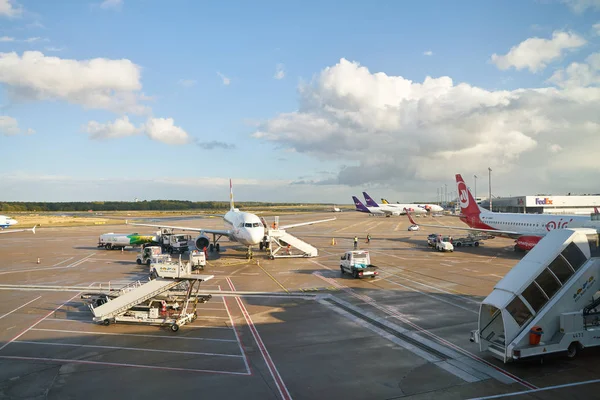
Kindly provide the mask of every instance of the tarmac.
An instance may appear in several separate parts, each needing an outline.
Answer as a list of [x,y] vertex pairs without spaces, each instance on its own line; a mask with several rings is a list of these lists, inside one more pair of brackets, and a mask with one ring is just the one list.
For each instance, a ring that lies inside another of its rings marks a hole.
[[[535,360],[506,364],[479,352],[476,344],[469,342],[470,331],[476,329],[479,303],[524,254],[513,252],[513,240],[497,238],[485,241],[483,246],[461,248],[449,254],[432,251],[425,242],[429,233],[450,233],[457,238],[461,232],[422,227],[418,232],[407,232],[407,217],[373,217],[354,212],[281,215],[280,224],[336,217],[335,221],[295,228],[287,231],[319,249],[319,257],[269,260],[265,252],[255,251],[254,260],[245,260],[245,248],[221,239],[221,253],[210,253],[204,273],[215,277],[200,286],[214,298],[199,306],[198,319],[174,333],[166,327],[126,324],[99,325],[93,322],[91,312],[80,297],[82,288],[101,285],[113,287],[148,278],[147,266],[135,264],[137,250],[109,251],[95,247],[101,233],[152,233],[152,228],[107,225],[63,228],[38,228],[35,235],[27,232],[0,236],[0,399],[74,399],[107,397],[134,399],[172,397],[182,398],[305,399],[457,399],[482,398],[533,399],[593,398],[600,389],[598,349],[587,349],[572,360],[562,356],[549,357],[542,365]],[[378,278],[355,279],[339,272],[339,256],[352,248],[353,236],[359,236],[359,248],[370,252],[372,263],[378,266]],[[220,218],[177,220],[179,226],[223,228]],[[423,217],[416,222],[464,226],[457,217]],[[370,244],[365,241],[367,233],[372,236]],[[35,291],[26,285],[40,286]]]

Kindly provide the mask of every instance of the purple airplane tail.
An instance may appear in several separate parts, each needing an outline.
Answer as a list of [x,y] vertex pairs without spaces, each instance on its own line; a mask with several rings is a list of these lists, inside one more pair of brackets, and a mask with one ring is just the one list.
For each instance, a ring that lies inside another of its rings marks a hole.
[[352,196],[356,209],[356,211],[365,212],[370,212],[367,207],[365,207],[361,201],[355,196]]
[[379,205],[365,192],[363,192],[363,195],[366,201],[367,208],[368,207],[379,207]]

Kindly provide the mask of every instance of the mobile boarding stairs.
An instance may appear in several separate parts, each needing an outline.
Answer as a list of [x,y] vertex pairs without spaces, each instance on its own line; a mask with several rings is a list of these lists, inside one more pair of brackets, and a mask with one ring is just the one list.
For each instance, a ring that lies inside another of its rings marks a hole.
[[493,291],[480,305],[478,329],[471,333],[471,341],[478,343],[482,352],[488,352],[506,363],[525,358],[563,352],[572,358],[583,348],[600,345],[600,292],[600,238],[596,229],[581,228],[553,230],[547,235],[514,267],[495,286]]
[[90,300],[88,305],[94,316],[92,321],[107,324],[121,322],[168,326],[175,333],[180,327],[197,319],[197,304],[207,302],[212,295],[199,295],[200,283],[212,279],[214,275],[203,275],[192,273],[192,263],[180,263],[159,263],[151,265],[151,279],[145,283],[135,282],[116,291],[111,291],[104,294],[83,294],[82,298]]
[[[278,228],[279,224],[279,220],[277,216],[275,218],[275,228],[265,228],[265,237],[268,247],[261,242],[261,251],[264,246],[269,252],[269,259],[282,258],[313,257],[318,257],[318,249],[298,238],[286,232],[286,230]],[[266,221],[263,220],[264,227],[267,227]]]

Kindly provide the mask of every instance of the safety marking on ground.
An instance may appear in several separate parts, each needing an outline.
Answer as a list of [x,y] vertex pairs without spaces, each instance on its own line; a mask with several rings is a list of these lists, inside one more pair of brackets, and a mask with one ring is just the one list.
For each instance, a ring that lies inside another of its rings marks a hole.
[[327,287],[319,287],[303,288],[299,288],[299,291],[306,292],[325,291],[337,291],[340,289],[334,286],[329,286]]
[[[259,333],[252,320],[252,319],[243,302],[239,297],[235,297],[235,299],[253,336],[255,341],[257,344],[265,362],[281,396],[285,400],[291,400],[292,398],[273,361]],[[228,284],[232,291],[237,291],[230,278],[226,278]]]
[[[257,261],[256,265],[264,272],[279,286],[287,293],[289,293],[289,292],[277,279],[262,267],[258,261]],[[229,278],[227,278],[228,282],[230,281]]]
[[141,334],[116,333],[108,332],[95,332],[76,330],[47,329],[45,328],[35,328],[30,331],[41,331],[48,332],[67,333],[80,334],[114,336],[124,336],[137,337],[156,338],[162,340],[166,339],[183,340],[213,341],[220,342],[237,342],[233,339],[222,339],[208,338],[194,337],[172,336],[161,335]]
[[[517,392],[507,393],[489,396],[472,398],[468,400],[480,400],[495,399],[499,398],[516,396],[521,395],[529,395],[529,394],[541,392],[553,390],[565,388],[590,384],[600,383],[600,379],[596,379],[592,380],[584,381],[551,386],[547,387],[530,390]],[[589,396],[590,392],[588,392],[588,397],[592,397]]]
[[537,387],[530,383],[501,368],[450,342],[411,321],[409,317],[389,306],[383,306],[371,297],[359,294],[349,287],[339,284],[333,279],[324,277],[316,270],[313,274],[331,284],[340,287],[340,289],[352,296],[363,301],[369,305],[397,319],[405,324],[410,326],[417,331],[410,333],[413,336],[417,335],[414,339],[421,340],[425,339],[417,334],[417,332],[426,335],[430,337],[443,346],[438,347],[440,351],[448,350],[452,350],[462,354],[480,363],[478,368],[485,368],[487,374],[506,383],[507,378],[511,383],[516,382],[530,389],[537,389]]
[[231,326],[236,338],[237,343],[241,354],[242,354],[244,363],[245,365],[246,371],[249,375],[253,375],[249,365],[244,347],[242,343],[236,326],[229,310],[225,297],[222,297],[222,300],[230,320]]
[[38,296],[38,297],[20,306],[5,314],[1,316],[0,315],[0,319],[2,319],[7,316],[24,307],[41,298],[43,296]]
[[[29,346],[33,344],[44,346],[90,348],[114,350],[150,352],[180,354],[198,356],[221,357],[235,359],[243,359],[244,365],[248,364],[244,353],[240,354],[210,353],[206,352],[181,351],[128,347],[89,345],[70,343],[62,343],[38,341],[30,341],[21,339],[24,335],[31,331],[63,331],[40,328],[36,328],[41,322],[51,320],[85,322],[92,323],[89,321],[80,321],[71,319],[51,318],[50,316],[54,314],[83,293],[83,291],[81,291],[45,315],[28,328],[24,330],[2,346],[0,348],[0,359],[24,360],[42,361],[54,363],[67,363],[114,366],[176,371],[182,371],[198,373],[213,373],[218,374],[250,376],[248,367],[245,372],[173,367],[153,365],[98,361],[75,359],[68,359],[44,357],[34,357],[14,355],[2,355],[1,353],[7,346],[11,345],[15,346],[20,344]],[[90,335],[114,334],[114,336],[145,336],[159,337],[158,335],[123,334],[108,332],[99,332],[71,331],[79,334]],[[232,328],[228,326],[222,326],[218,327],[212,326],[193,325],[193,328],[213,328],[231,330]],[[178,337],[161,337],[161,340],[167,338],[171,339],[190,340],[203,340],[200,338],[192,338],[180,336]],[[87,287],[91,289],[96,283],[96,281]],[[235,342],[240,339],[230,340],[228,342]],[[216,285],[220,289],[220,285]]]
[[52,266],[48,267],[44,267],[25,269],[21,269],[11,270],[0,272],[0,275],[15,273],[29,272],[42,271],[56,269],[61,269],[72,268],[78,266],[83,263],[89,260],[95,253],[89,255],[66,266],[58,266],[65,262],[69,261],[75,257],[71,257],[67,259],[57,263]]

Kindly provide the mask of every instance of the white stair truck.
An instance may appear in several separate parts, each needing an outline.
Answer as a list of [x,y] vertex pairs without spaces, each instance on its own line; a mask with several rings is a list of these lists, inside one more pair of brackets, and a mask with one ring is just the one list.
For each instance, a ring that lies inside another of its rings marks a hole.
[[[95,307],[93,301],[88,306],[94,315],[93,321],[102,323],[106,325],[119,322],[148,324],[153,325],[168,325],[173,332],[178,331],[181,326],[193,322],[197,317],[196,305],[200,302],[204,303],[210,299],[212,295],[199,295],[200,283],[212,279],[214,275],[205,275],[193,274],[191,263],[178,263],[177,265],[157,264],[152,274],[154,278],[147,282],[133,287],[129,290],[121,292],[119,296],[112,299],[106,298],[104,303]],[[184,296],[169,295],[167,291],[178,288],[186,290]]]
[[600,237],[595,229],[579,228],[554,230],[547,235],[514,267],[495,286],[493,291],[480,305],[478,329],[471,332],[471,341],[478,343],[481,351],[488,352],[506,363],[525,358],[563,352],[573,358],[582,348],[600,345],[600,299],[598,291],[600,287]]

